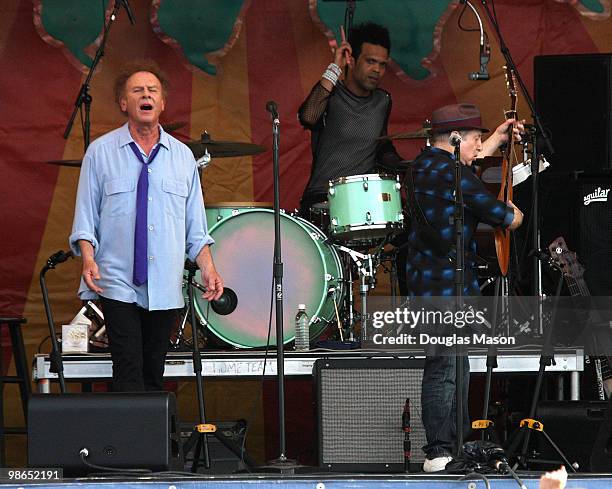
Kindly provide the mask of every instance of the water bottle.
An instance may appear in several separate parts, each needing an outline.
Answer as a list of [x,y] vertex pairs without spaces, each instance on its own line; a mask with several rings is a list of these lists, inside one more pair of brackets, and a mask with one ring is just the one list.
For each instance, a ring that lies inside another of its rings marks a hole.
[[306,312],[306,304],[298,304],[298,311],[295,318],[295,351],[307,351],[309,348],[309,325],[310,319]]

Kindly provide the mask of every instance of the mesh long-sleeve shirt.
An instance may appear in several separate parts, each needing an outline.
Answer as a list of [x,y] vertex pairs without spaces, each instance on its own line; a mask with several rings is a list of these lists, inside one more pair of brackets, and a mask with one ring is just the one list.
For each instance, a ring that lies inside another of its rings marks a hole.
[[388,167],[394,167],[401,159],[390,141],[376,141],[379,137],[387,133],[387,126],[392,104],[390,95],[382,89],[377,89],[364,98],[351,93],[343,82],[339,82],[331,93],[318,82],[313,88],[311,92],[299,109],[298,116],[301,124],[312,132],[311,140],[313,161],[310,178],[303,195],[303,201],[315,202],[325,200],[329,180],[344,176],[372,173],[378,163]]

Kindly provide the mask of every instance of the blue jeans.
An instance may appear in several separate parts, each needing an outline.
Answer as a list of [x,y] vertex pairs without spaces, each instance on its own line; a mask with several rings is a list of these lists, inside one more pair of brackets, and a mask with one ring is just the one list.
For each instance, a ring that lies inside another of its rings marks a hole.
[[[423,448],[427,458],[431,459],[442,456],[449,456],[456,452],[457,433],[456,428],[456,356],[427,356],[425,362],[422,385],[421,401],[422,405],[422,418],[428,443]],[[464,366],[463,388],[462,397],[463,403],[464,433],[468,433],[470,428],[468,409],[469,375],[469,358],[464,354],[460,359]]]

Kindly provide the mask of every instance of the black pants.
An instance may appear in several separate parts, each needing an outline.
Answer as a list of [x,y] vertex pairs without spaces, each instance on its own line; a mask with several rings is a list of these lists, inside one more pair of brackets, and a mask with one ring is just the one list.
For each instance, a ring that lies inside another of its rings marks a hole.
[[149,311],[139,307],[134,303],[127,303],[101,297],[102,305],[113,365],[113,390],[122,392],[145,391],[160,391],[163,387],[163,376],[170,335],[178,313],[176,309],[167,310]]

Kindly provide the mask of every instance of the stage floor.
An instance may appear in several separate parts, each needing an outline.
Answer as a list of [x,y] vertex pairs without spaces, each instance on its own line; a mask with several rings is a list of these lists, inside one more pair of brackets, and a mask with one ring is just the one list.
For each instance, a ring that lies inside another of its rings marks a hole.
[[[258,487],[280,487],[284,489],[393,489],[397,488],[426,489],[455,489],[459,488],[476,489],[483,489],[487,486],[482,479],[452,475],[435,475],[417,474],[390,476],[384,475],[339,474],[335,475],[326,474],[292,475],[280,476],[263,473],[244,476],[222,476],[208,477],[200,475],[196,477],[171,476],[162,474],[136,478],[114,477],[74,479],[35,484],[38,489],[77,487],[81,489],[109,487],[122,487],[129,489],[247,489]],[[570,475],[566,488],[599,489],[612,487],[612,474]],[[488,479],[492,489],[513,489],[520,486],[515,480],[508,476],[490,475]],[[539,473],[520,473],[520,477],[528,489],[537,489],[539,485]],[[25,484],[3,483],[0,487],[13,488],[24,487]]]

